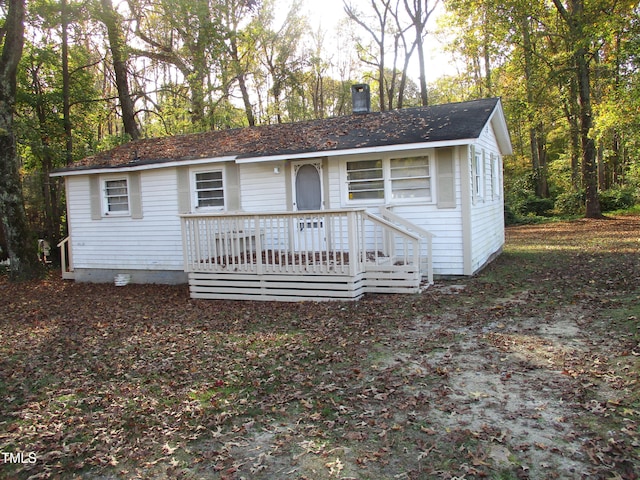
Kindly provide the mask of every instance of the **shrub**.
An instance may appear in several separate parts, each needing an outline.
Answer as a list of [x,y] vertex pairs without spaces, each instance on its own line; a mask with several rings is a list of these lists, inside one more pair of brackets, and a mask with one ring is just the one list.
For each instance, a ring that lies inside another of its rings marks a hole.
[[634,206],[637,200],[636,196],[637,192],[634,187],[617,187],[612,189],[604,190],[599,192],[599,198],[601,209],[604,212],[608,211],[626,209]]
[[578,191],[569,191],[558,195],[555,202],[555,210],[560,214],[571,215],[582,214],[585,210],[585,193],[582,189]]

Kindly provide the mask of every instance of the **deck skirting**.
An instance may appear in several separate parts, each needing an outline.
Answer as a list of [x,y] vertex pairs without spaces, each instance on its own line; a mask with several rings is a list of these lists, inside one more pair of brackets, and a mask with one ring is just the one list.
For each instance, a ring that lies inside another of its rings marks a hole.
[[200,299],[288,301],[357,300],[365,293],[364,275],[360,274],[353,276],[345,275],[281,274],[269,274],[206,273],[192,272],[189,276],[190,297]]
[[420,288],[421,277],[418,268],[410,266],[377,266],[369,268],[364,272],[352,276],[348,275],[284,274],[283,273],[249,274],[226,272],[189,272],[189,285],[191,297],[201,299],[283,301],[295,302],[300,301],[352,300],[360,299],[366,293],[417,293]]

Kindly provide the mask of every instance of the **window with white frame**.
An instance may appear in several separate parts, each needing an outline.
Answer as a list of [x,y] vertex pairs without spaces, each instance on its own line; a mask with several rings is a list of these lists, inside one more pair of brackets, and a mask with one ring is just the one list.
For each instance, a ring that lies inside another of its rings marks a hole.
[[475,151],[474,165],[473,180],[474,196],[476,200],[482,200],[484,195],[484,172],[483,153],[480,149]]
[[497,154],[491,153],[491,177],[492,193],[493,199],[500,198],[500,186],[499,181],[500,177],[499,164],[499,158]]
[[429,154],[420,156],[350,161],[346,161],[347,200],[356,202],[382,200],[389,201],[432,201],[431,167]]
[[350,161],[346,163],[348,191],[348,200],[384,199],[384,182],[382,160],[362,160],[360,161]]
[[222,170],[216,170],[212,171],[200,171],[194,173],[194,182],[195,204],[195,208],[225,208],[224,195],[223,174]]
[[429,156],[417,156],[419,157],[395,158],[390,159],[390,169],[391,195],[393,199],[412,199],[431,200],[431,186]]
[[120,178],[118,179],[108,179],[104,181],[104,206],[105,214],[126,215],[130,213],[129,198],[129,193],[128,182],[126,178]]

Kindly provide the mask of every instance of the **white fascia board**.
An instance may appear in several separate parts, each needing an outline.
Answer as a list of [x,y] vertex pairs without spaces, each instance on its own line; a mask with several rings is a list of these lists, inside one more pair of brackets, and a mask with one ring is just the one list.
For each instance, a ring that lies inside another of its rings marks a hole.
[[513,149],[504,112],[502,106],[501,100],[499,100],[491,115],[489,122],[491,123],[502,155],[509,155],[513,153]]
[[61,177],[79,175],[118,173],[122,173],[174,167],[179,166],[189,166],[234,161],[237,156],[226,156],[224,157],[200,158],[201,159],[172,161],[129,166],[108,167],[96,168],[82,168],[78,170],[70,170],[50,173],[50,177]]
[[423,149],[464,145],[476,142],[476,138],[446,141],[430,142],[407,144],[399,144],[361,148],[356,148],[341,150],[319,151],[309,152],[294,154],[286,154],[267,156],[241,158],[236,160],[237,164],[268,162],[324,157],[330,157],[354,155],[370,154]]

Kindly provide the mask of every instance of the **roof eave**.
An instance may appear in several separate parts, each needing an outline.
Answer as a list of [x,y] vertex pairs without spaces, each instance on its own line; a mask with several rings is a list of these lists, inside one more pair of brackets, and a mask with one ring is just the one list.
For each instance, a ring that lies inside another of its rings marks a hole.
[[332,157],[404,151],[464,145],[472,143],[476,140],[475,138],[461,139],[414,143],[385,145],[337,150],[315,151],[262,156],[245,157],[241,158],[234,156],[213,157],[185,160],[164,161],[156,163],[147,163],[143,165],[130,165],[91,167],[59,170],[51,173],[50,176],[55,177],[75,176],[93,174],[104,174],[123,173],[181,166],[195,166],[205,164],[234,161],[238,164],[260,163],[323,157]]
[[186,160],[177,160],[149,162],[143,164],[131,165],[104,166],[94,167],[79,167],[67,169],[61,169],[50,173],[50,177],[59,177],[94,174],[101,174],[122,173],[140,171],[189,165],[196,165],[234,161],[238,157],[234,156],[211,157]]
[[499,99],[490,117],[489,121],[493,128],[500,151],[501,155],[510,155],[513,153],[513,149],[508,129],[506,120],[502,106],[502,101]]

